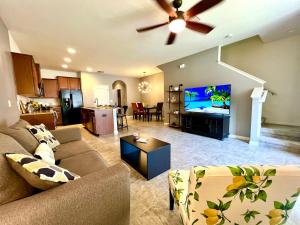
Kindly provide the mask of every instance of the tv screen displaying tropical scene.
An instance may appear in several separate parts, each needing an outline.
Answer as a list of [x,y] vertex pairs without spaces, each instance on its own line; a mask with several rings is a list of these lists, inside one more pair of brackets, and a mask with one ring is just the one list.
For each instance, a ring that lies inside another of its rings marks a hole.
[[231,92],[231,85],[226,85],[208,86],[193,88],[189,88],[185,89],[185,112],[196,112],[213,113],[230,114]]

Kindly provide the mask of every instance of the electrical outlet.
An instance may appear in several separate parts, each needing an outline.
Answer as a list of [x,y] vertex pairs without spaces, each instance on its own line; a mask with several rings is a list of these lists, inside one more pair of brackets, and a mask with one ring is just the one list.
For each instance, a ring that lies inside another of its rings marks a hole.
[[8,107],[11,108],[12,106],[11,100],[8,100]]

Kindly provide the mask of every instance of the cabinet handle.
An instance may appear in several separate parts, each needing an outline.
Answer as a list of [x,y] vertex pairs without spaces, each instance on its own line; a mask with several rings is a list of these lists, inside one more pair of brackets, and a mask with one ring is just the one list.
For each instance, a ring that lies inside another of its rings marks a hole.
[[103,114],[102,117],[106,117],[107,115],[108,114]]

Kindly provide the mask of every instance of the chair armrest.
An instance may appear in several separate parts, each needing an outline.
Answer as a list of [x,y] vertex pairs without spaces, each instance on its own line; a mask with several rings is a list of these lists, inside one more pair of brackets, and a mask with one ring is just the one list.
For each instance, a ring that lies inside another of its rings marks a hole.
[[68,224],[77,225],[129,225],[130,215],[130,175],[128,167],[121,163],[103,170],[92,173],[79,179],[29,197],[0,206],[0,223],[4,225],[14,225],[18,224],[27,225],[64,225]]
[[82,139],[80,131],[80,128],[74,127],[70,128],[65,128],[61,129],[53,130],[51,132],[58,141],[62,144],[74,141],[78,141]]

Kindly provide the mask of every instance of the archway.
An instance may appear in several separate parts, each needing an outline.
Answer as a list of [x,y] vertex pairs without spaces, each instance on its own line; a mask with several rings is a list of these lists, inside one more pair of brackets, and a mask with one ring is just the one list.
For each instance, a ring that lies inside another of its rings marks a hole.
[[127,105],[127,86],[124,82],[120,80],[116,80],[112,85],[112,88],[114,92],[114,103],[119,106],[122,106]]

